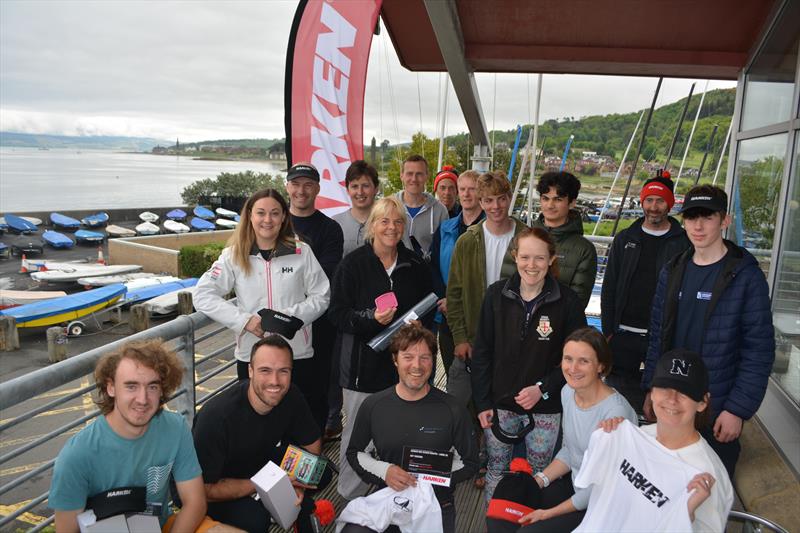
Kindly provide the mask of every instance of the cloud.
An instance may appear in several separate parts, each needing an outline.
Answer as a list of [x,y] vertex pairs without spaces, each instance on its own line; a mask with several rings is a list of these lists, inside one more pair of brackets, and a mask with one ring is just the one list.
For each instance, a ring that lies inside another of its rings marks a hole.
[[[297,4],[293,1],[117,1],[111,2],[1,0],[0,5],[0,129],[33,133],[137,135],[192,141],[216,138],[283,137],[283,102],[285,55],[291,22]],[[406,141],[420,126],[429,136],[437,133],[439,75],[435,73],[412,73],[401,67],[385,30],[372,44],[365,102],[365,140],[375,137]],[[655,79],[547,75],[543,84],[542,119],[633,111],[649,106]],[[508,129],[531,120],[536,76],[497,74],[497,90],[493,74],[476,75],[487,126]],[[687,80],[665,80],[661,103],[684,97],[690,84]],[[467,131],[452,90],[449,99],[447,132]]]

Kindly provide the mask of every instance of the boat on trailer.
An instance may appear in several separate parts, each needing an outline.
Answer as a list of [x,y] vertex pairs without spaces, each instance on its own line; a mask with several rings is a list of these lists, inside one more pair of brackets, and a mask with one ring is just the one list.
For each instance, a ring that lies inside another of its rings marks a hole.
[[[41,327],[67,323],[103,309],[117,302],[127,292],[124,284],[115,284],[87,291],[10,308],[0,311],[0,315],[11,316],[15,318],[17,328]],[[80,334],[80,331],[70,331],[71,334]]]

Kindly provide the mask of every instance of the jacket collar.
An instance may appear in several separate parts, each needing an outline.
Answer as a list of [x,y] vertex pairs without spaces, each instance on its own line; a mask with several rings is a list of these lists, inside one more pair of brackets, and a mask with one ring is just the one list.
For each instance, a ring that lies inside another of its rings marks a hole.
[[[287,255],[300,254],[301,252],[300,242],[299,238],[295,234],[295,247],[281,240],[277,244],[271,255],[271,259]],[[260,256],[260,251],[255,242],[251,248],[250,255]]]
[[[501,292],[503,296],[520,302],[524,301],[521,296],[520,291],[520,287],[521,279],[519,273],[515,272],[505,283]],[[545,279],[545,283],[542,289],[544,296],[542,303],[550,303],[561,299],[561,292],[558,283],[549,273]]]
[[[670,226],[667,232],[660,237],[672,237],[685,231],[678,220],[668,215]],[[633,229],[632,235],[638,238],[644,233],[643,227],[644,217],[640,217],[634,221],[630,228]]]

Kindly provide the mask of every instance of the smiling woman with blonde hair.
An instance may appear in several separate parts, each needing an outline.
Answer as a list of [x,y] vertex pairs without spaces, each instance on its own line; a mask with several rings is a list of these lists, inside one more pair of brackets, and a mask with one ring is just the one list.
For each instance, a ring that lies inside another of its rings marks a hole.
[[[340,359],[340,384],[343,389],[343,408],[348,421],[342,432],[341,450],[346,450],[352,431],[352,423],[360,405],[367,396],[397,383],[397,372],[388,350],[375,353],[366,343],[409,310],[432,291],[431,275],[427,265],[421,257],[403,245],[402,240],[407,220],[405,207],[394,196],[377,200],[366,222],[366,243],[343,258],[333,277],[331,299],[328,317],[338,330],[334,351],[334,360]],[[364,495],[367,487],[349,465],[342,455],[338,489],[341,495],[348,499]],[[433,313],[420,319],[427,326],[432,325]]]

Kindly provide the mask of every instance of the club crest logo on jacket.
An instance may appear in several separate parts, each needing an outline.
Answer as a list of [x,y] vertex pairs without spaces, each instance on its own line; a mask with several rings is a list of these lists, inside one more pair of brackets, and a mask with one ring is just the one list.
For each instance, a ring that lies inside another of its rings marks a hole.
[[538,326],[536,330],[540,336],[540,340],[544,339],[548,339],[549,336],[553,331],[551,327],[550,320],[548,316],[544,315],[540,317]]

